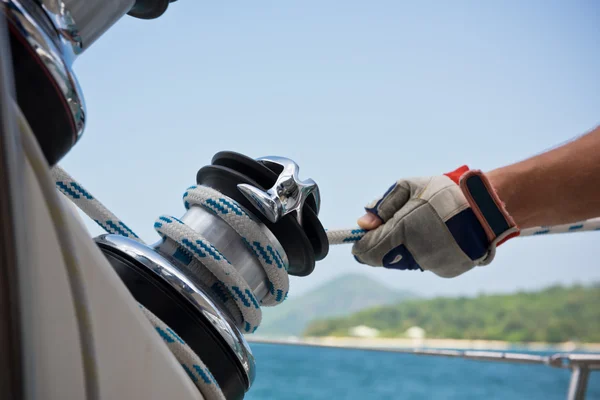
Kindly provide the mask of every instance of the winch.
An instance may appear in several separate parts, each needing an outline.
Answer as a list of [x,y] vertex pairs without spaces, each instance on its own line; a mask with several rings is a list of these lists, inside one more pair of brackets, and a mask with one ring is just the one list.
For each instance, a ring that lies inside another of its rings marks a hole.
[[[290,159],[279,157],[266,157],[255,160],[234,152],[220,152],[213,157],[211,164],[200,169],[196,177],[197,184],[186,191],[183,198],[187,210],[181,218],[162,216],[154,224],[162,239],[150,247],[134,238],[116,234],[102,235],[95,240],[136,300],[160,319],[181,337],[206,365],[227,399],[241,399],[252,383],[255,375],[254,359],[242,333],[252,333],[260,324],[260,307],[276,305],[285,300],[289,285],[287,275],[306,276],[312,272],[316,262],[327,256],[329,245],[326,233],[318,218],[320,199],[318,185],[312,180],[299,180],[299,166]],[[67,181],[64,187],[74,191]]]
[[73,69],[73,62],[113,25],[126,14],[141,19],[159,18],[167,9],[168,5],[177,0],[0,0],[0,8],[8,22],[17,102],[28,121],[50,166],[56,164],[72,147],[82,135],[86,119],[86,110],[83,95]]
[[[330,242],[318,218],[320,203],[319,189],[315,181],[299,179],[299,166],[291,160],[280,157],[265,157],[257,160],[232,152],[222,152],[215,155],[211,163],[199,170],[196,177],[197,185],[188,189],[184,196],[185,213],[181,218],[162,216],[154,224],[162,240],[147,246],[123,223],[56,165],[80,138],[85,128],[86,110],[83,95],[73,69],[73,62],[124,15],[144,19],[160,17],[174,0],[0,0],[1,9],[8,23],[17,103],[53,172],[57,187],[110,234],[97,237],[95,241],[158,331],[178,339],[195,354],[198,365],[183,366],[200,389],[197,373],[208,382],[215,380],[217,398],[240,399],[253,383],[255,372],[254,358],[242,334],[255,331],[261,322],[261,306],[273,306],[285,301],[289,288],[288,274],[306,277],[313,271],[316,262],[327,255]],[[211,398],[202,388],[203,397]],[[162,331],[158,324],[165,324]]]

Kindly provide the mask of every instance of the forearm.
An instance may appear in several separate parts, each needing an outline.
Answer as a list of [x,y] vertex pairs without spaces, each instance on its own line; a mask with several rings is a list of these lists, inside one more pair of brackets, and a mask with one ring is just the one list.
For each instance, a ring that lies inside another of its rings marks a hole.
[[487,175],[507,209],[521,229],[537,226],[545,226],[570,223],[600,216],[600,126],[574,141],[553,150],[518,163],[491,171]]

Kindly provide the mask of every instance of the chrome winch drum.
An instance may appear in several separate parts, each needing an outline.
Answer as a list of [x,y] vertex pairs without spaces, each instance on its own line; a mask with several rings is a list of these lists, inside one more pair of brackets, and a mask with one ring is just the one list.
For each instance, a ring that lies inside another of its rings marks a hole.
[[[96,242],[137,301],[163,321],[181,337],[208,367],[227,399],[242,399],[254,380],[255,364],[251,351],[223,298],[199,279],[200,272],[189,267],[189,261],[182,257],[180,245],[166,237],[151,246],[147,246],[132,238],[110,234],[97,237]],[[316,262],[328,254],[329,244],[326,233],[318,218],[319,204],[319,191],[315,181],[298,179],[298,166],[291,160],[279,157],[266,157],[255,160],[237,153],[221,152],[214,156],[211,164],[200,169],[196,178],[198,186],[206,187],[242,208],[256,224],[278,254],[290,275],[305,276],[313,271]],[[217,215],[193,203],[178,221],[199,234],[226,258],[247,284],[259,303],[268,295],[269,280],[259,261],[260,255],[252,251],[243,237]]]
[[87,49],[116,22],[126,14],[145,19],[155,18],[163,14],[170,0],[0,0],[1,9],[8,23],[15,84],[18,104],[32,128],[49,164],[54,165],[69,151],[82,135],[86,119],[86,110],[83,96],[72,67],[76,58]]

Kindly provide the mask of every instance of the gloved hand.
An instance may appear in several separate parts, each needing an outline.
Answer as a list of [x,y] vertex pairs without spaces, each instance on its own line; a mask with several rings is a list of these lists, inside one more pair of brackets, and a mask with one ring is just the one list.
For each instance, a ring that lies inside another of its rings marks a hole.
[[485,175],[480,171],[469,170],[466,165],[446,175],[399,180],[381,197],[366,207],[367,215],[358,221],[362,228],[380,225],[370,231],[359,241],[354,244],[352,251],[357,261],[369,265],[404,270],[429,270],[442,277],[455,277],[479,265],[487,265],[494,259],[496,248],[499,244],[519,234],[519,230]]

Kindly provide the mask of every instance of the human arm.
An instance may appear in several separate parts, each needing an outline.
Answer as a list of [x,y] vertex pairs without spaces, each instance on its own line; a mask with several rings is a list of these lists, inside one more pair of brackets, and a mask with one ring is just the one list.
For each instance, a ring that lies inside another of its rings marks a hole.
[[493,170],[487,173],[488,178],[505,204],[508,211],[521,229],[539,226],[548,226],[571,223],[600,216],[600,126],[583,136],[560,147],[515,164]]
[[600,127],[576,140],[553,150],[512,165],[484,173],[464,166],[450,173],[438,176],[413,178],[399,180],[381,197],[366,207],[367,213],[358,221],[361,227],[369,231],[353,248],[353,253],[358,261],[369,265],[389,268],[430,270],[441,276],[450,277],[459,275],[476,266],[489,264],[494,258],[497,246],[518,234],[520,229],[574,222],[600,215]]

